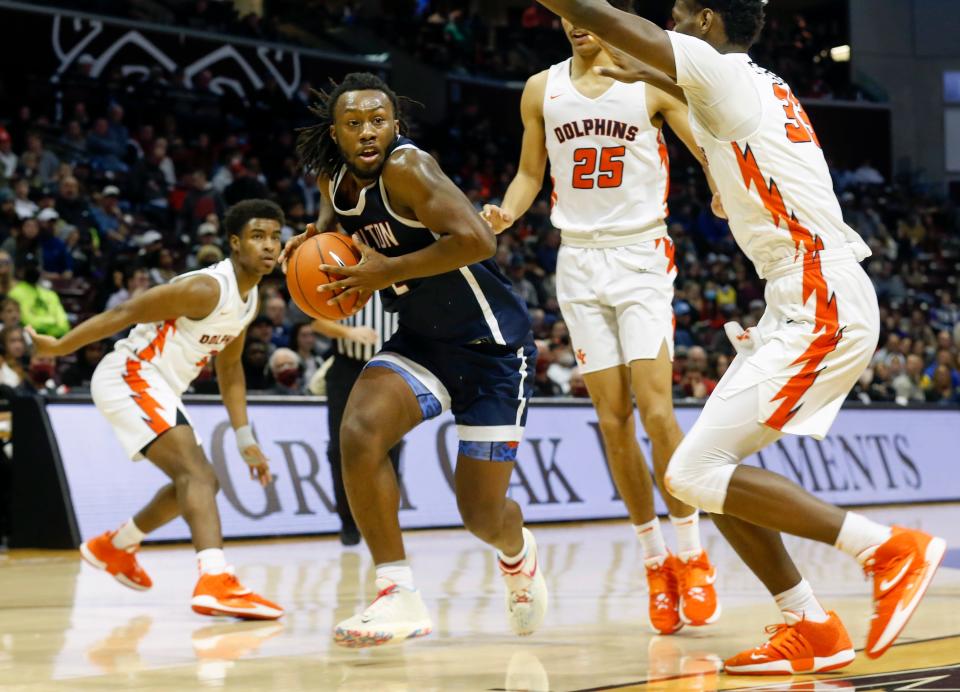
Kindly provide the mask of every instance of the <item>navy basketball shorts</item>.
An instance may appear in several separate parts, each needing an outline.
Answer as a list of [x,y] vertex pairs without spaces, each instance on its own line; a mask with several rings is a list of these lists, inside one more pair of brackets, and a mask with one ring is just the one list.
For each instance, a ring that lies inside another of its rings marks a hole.
[[365,366],[387,368],[402,376],[418,399],[424,421],[433,418],[448,410],[454,415],[459,441],[459,454],[473,459],[514,462],[525,427],[529,400],[532,394],[537,351],[531,336],[518,346],[502,346],[494,344],[453,345],[426,339],[401,328]]

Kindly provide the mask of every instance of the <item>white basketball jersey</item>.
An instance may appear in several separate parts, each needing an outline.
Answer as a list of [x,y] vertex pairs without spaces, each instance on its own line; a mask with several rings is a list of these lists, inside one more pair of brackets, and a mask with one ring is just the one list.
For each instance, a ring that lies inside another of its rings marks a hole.
[[661,131],[650,123],[646,97],[646,85],[615,82],[605,93],[594,99],[587,98],[576,89],[570,78],[571,63],[569,59],[550,68],[543,103],[544,125],[553,186],[551,223],[563,233],[564,242],[576,245],[613,245],[651,240],[666,235],[667,200],[669,180],[669,159]]
[[258,307],[258,287],[251,288],[245,301],[241,298],[232,261],[227,259],[206,269],[182,274],[171,281],[179,281],[191,276],[208,275],[216,279],[220,285],[220,297],[216,307],[205,319],[193,320],[184,317],[157,323],[136,325],[127,337],[116,344],[115,351],[127,351],[142,362],[148,363],[158,371],[177,394],[182,394],[211,358],[224,349],[230,341],[239,336],[254,318]]
[[809,118],[788,85],[780,77],[756,65],[746,53],[722,55],[702,40],[668,31],[674,47],[678,82],[687,97],[694,136],[706,155],[736,241],[754,265],[762,278],[791,266],[803,267],[802,257],[833,250],[850,253],[859,261],[872,253],[857,233],[844,222],[824,155]]

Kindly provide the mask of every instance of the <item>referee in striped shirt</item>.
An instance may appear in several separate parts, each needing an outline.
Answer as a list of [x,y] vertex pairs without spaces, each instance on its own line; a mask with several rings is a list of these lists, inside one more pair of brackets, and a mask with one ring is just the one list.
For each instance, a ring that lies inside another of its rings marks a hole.
[[[316,320],[313,324],[315,331],[336,340],[333,362],[325,374],[330,441],[328,448],[328,457],[331,468],[337,508],[341,521],[340,541],[344,545],[357,545],[361,538],[350,510],[342,479],[341,456],[339,432],[344,411],[350,392],[366,364],[382,347],[383,343],[393,335],[398,326],[398,315],[385,311],[378,291],[374,292],[361,311],[341,321]],[[388,453],[395,471],[399,475],[400,443]]]

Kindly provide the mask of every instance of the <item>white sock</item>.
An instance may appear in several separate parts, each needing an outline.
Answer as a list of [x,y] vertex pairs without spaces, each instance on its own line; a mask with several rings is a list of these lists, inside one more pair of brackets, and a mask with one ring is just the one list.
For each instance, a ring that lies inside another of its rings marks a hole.
[[675,517],[671,515],[670,520],[677,537],[677,553],[683,561],[699,556],[702,551],[699,528],[699,512],[695,511],[689,517]]
[[836,542],[835,547],[857,559],[861,564],[873,554],[875,548],[886,541],[891,535],[891,529],[868,519],[862,515],[852,512],[847,512]]
[[658,564],[662,564],[665,560],[668,553],[663,536],[660,524],[659,518],[655,517],[652,521],[639,525],[634,525],[634,529],[643,549],[645,563],[650,563],[654,561]]
[[411,591],[415,590],[412,570],[407,561],[398,561],[396,562],[386,563],[376,566],[376,577],[388,579],[397,585]]
[[787,623],[793,624],[803,619],[819,623],[826,622],[829,617],[816,598],[809,583],[804,578],[797,585],[788,590],[776,595],[775,600]]
[[123,550],[139,545],[146,536],[135,524],[132,517],[120,527],[113,536],[111,540],[114,547]]
[[202,550],[197,552],[197,557],[199,569],[201,574],[209,574],[214,575],[224,573],[227,569],[227,564],[223,549],[210,549]]
[[520,551],[515,556],[508,556],[499,550],[497,552],[498,557],[502,564],[507,567],[512,567],[519,566],[523,561],[526,555],[527,549],[526,535],[522,533],[523,540],[523,544]]

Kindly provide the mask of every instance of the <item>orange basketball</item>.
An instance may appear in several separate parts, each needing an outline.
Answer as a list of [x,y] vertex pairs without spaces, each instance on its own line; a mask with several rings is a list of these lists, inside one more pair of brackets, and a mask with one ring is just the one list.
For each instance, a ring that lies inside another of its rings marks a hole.
[[294,253],[288,262],[287,273],[287,286],[291,296],[300,309],[312,317],[339,320],[349,316],[360,310],[371,295],[368,294],[363,302],[357,301],[357,295],[350,296],[342,303],[327,305],[328,301],[339,293],[329,291],[317,292],[317,287],[337,280],[343,277],[321,271],[319,266],[323,264],[329,265],[352,266],[359,262],[361,255],[349,237],[338,233],[330,232],[315,235],[303,243]]

